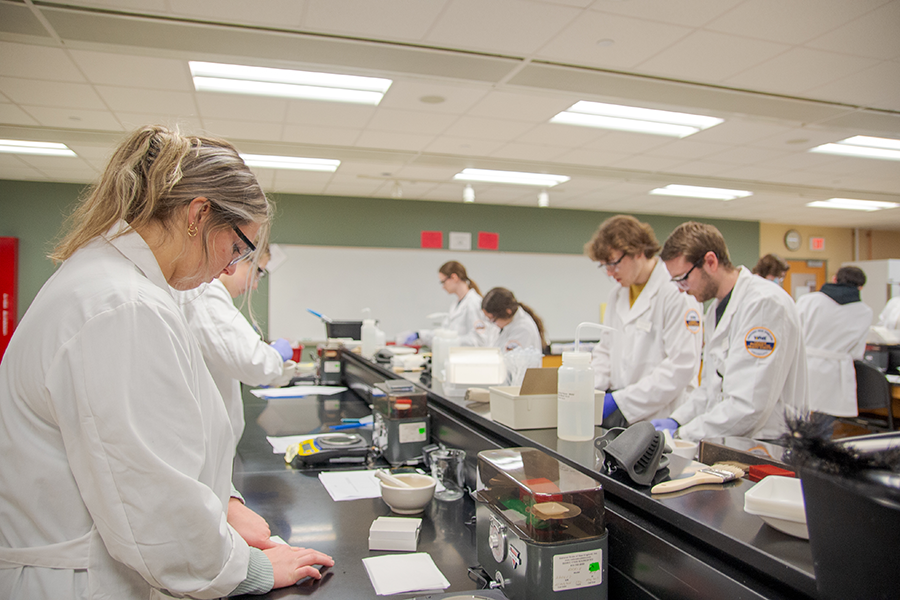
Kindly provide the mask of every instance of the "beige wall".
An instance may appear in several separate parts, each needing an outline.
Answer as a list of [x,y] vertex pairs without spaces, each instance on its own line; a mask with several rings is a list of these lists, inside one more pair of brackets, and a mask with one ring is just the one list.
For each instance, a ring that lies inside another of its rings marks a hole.
[[860,260],[876,260],[892,258],[900,258],[900,232],[894,231],[868,230],[860,230],[860,242],[859,246]]

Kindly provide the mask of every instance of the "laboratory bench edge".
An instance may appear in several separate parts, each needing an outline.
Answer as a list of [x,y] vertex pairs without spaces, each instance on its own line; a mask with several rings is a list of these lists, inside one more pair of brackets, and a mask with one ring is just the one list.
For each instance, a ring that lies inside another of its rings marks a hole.
[[[592,442],[558,441],[555,428],[517,431],[489,419],[489,405],[472,403],[443,393],[439,382],[419,381],[415,374],[413,381],[427,393],[432,441],[467,451],[466,483],[474,489],[477,452],[506,447],[535,447],[603,483],[609,543],[608,597],[636,599],[817,599],[812,556],[808,542],[779,532],[743,510],[744,494],[754,485],[745,479],[723,486],[706,486],[654,498],[648,489],[600,472]],[[266,402],[244,391],[246,427],[236,456],[234,481],[249,506],[268,520],[273,532],[294,545],[309,546],[333,556],[337,564],[319,582],[303,581],[300,585],[270,592],[262,598],[327,597],[337,599],[377,598],[361,560],[384,553],[368,550],[367,533],[373,519],[392,513],[380,498],[334,503],[317,478],[318,471],[297,471],[287,466],[266,441],[266,436],[309,433],[324,423],[367,415],[374,384],[401,376],[352,352],[341,352],[342,382],[351,389],[337,397],[310,397]],[[452,503],[433,501],[423,515],[423,531],[417,551],[428,552],[451,584],[446,592],[474,591],[478,586],[468,577],[467,567],[477,566],[472,500],[468,497]],[[412,593],[395,595],[404,599],[417,597]]]

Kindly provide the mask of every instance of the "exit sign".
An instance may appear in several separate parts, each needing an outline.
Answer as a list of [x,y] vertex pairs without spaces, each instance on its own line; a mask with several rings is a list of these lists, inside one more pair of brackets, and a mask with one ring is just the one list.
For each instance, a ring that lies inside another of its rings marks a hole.
[[810,249],[812,251],[825,251],[825,237],[809,237]]

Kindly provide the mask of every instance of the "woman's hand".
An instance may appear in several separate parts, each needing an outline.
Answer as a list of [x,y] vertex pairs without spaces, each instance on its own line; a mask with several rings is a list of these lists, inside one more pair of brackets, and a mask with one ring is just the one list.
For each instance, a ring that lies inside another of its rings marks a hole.
[[334,565],[334,560],[326,554],[310,549],[293,547],[281,544],[277,544],[276,546],[263,551],[272,563],[274,578],[274,589],[292,585],[307,576],[318,580],[323,576],[314,565],[321,565],[325,567],[330,567]]
[[250,546],[263,550],[273,547],[277,544],[270,539],[271,534],[269,526],[262,517],[244,505],[239,499],[233,497],[229,499],[227,521]]

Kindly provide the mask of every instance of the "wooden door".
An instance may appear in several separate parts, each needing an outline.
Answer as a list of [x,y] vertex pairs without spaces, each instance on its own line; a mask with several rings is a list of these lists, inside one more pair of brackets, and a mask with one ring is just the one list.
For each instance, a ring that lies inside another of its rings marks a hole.
[[786,260],[790,267],[782,284],[785,290],[789,292],[796,301],[801,296],[814,291],[818,291],[826,282],[826,266],[825,261],[819,260]]

